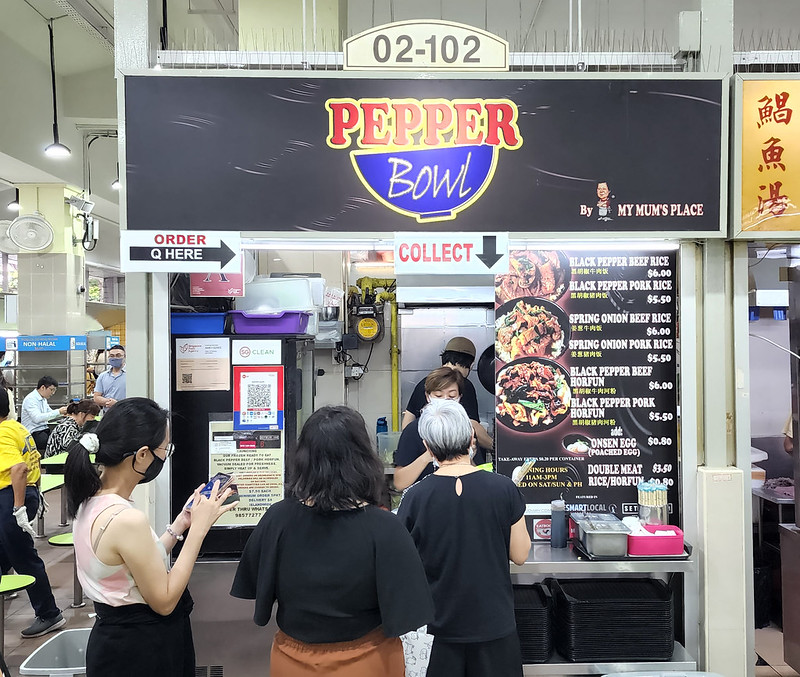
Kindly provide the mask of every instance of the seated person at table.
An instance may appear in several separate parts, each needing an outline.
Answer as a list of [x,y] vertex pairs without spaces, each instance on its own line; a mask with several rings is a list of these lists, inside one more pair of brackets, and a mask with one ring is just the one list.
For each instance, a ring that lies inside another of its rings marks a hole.
[[[453,338],[448,342],[440,356],[442,366],[451,368],[459,372],[463,379],[461,404],[465,409],[472,423],[478,445],[487,449],[492,449],[493,445],[492,439],[479,422],[479,415],[477,397],[474,385],[468,380],[470,370],[475,358],[476,352],[475,346],[468,338],[458,336]],[[415,387],[402,418],[401,429],[405,429],[412,421],[419,418],[420,411],[427,403],[425,388],[425,379],[423,379]]]
[[54,428],[48,440],[44,456],[47,458],[67,451],[82,433],[82,429],[87,421],[93,421],[100,412],[100,407],[90,399],[72,400],[67,406],[65,418]]
[[[394,485],[397,490],[405,489],[417,481],[434,472],[433,457],[424,445],[418,431],[419,419],[415,419],[403,429],[394,458],[395,464]],[[430,373],[424,381],[426,403],[435,400],[452,400],[460,402],[465,380],[461,372],[449,367],[442,367]],[[485,452],[479,448],[474,456],[474,462],[479,465],[485,462]]]

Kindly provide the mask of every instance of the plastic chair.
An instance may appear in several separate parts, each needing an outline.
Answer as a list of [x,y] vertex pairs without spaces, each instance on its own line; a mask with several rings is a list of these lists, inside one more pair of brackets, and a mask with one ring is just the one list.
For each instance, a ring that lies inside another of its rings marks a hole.
[[85,606],[83,599],[83,592],[82,587],[78,578],[77,569],[77,562],[74,556],[74,540],[72,531],[53,536],[48,539],[48,543],[56,547],[73,547],[73,576],[74,580],[73,587],[73,601],[70,606],[73,608],[79,608]]
[[36,649],[21,665],[19,671],[19,675],[41,675],[53,677],[73,677],[86,674],[86,652],[91,628],[75,629],[63,630]]

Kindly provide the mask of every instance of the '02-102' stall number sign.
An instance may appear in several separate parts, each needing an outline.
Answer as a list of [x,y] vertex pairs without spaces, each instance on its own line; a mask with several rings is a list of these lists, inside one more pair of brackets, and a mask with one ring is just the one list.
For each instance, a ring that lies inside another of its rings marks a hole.
[[325,105],[329,115],[328,147],[344,150],[355,144],[359,149],[349,152],[356,173],[364,185],[377,200],[395,212],[414,218],[420,223],[453,219],[478,199],[492,182],[500,149],[515,150],[522,146],[523,140],[517,123],[518,113],[517,104],[507,99],[403,99],[371,98],[365,99],[338,98],[327,100]]

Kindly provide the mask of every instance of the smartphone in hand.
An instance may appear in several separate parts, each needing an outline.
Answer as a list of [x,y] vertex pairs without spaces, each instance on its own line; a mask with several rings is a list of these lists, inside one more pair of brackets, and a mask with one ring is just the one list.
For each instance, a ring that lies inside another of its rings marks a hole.
[[[217,473],[210,479],[200,491],[200,494],[210,499],[214,483],[219,482],[218,494],[222,492],[231,485],[234,479],[233,475],[222,473]],[[190,497],[183,509],[185,510],[190,510],[193,504],[193,497]]]

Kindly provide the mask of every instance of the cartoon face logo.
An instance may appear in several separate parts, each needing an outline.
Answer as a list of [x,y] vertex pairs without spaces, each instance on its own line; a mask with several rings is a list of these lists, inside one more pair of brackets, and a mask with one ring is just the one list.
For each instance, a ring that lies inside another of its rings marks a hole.
[[354,144],[360,149],[349,152],[353,167],[363,184],[377,200],[395,212],[414,218],[420,223],[453,219],[481,196],[491,182],[496,168],[500,149],[515,150],[523,144],[517,121],[517,105],[506,99],[445,100],[441,99],[342,99],[328,99],[326,106],[329,116],[328,147],[344,150]]
[[605,221],[612,220],[611,211],[612,213],[612,206],[611,199],[613,196],[607,182],[598,182],[596,192],[598,199],[597,205],[598,213],[598,220]]

